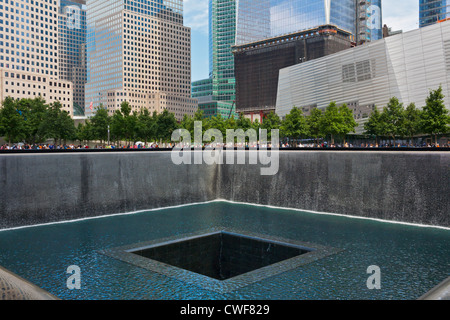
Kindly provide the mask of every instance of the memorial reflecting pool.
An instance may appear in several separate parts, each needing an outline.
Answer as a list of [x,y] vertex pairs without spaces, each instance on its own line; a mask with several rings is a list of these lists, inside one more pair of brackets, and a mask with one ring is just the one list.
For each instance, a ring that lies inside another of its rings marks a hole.
[[[76,221],[0,231],[0,265],[62,299],[165,299],[300,299],[417,299],[450,276],[450,229],[425,227],[284,209],[216,201],[207,203]],[[213,262],[203,269],[211,270],[213,264],[220,264],[220,268],[213,272],[198,271],[190,257],[179,263],[177,257],[187,252],[194,259],[215,257]],[[81,289],[69,289],[67,283],[71,276],[67,271],[70,266],[79,266]],[[370,266],[379,266],[381,289],[368,289],[367,282],[372,274],[367,272]],[[234,269],[223,276],[224,264],[236,259],[250,268]],[[245,251],[246,244],[264,255],[261,261],[250,266],[254,252]],[[168,251],[165,261],[161,256],[161,248]],[[222,246],[218,244],[219,235],[225,235]]]

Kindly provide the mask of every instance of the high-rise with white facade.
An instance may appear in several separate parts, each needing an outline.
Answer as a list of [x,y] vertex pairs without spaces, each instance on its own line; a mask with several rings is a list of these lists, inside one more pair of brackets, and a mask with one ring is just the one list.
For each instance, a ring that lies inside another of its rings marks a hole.
[[123,101],[128,101],[133,111],[139,112],[144,109],[160,112],[166,109],[174,114],[179,121],[185,114],[192,115],[197,111],[197,101],[191,98],[191,61],[190,28],[183,26],[183,0],[150,0],[146,1],[130,0],[87,0],[87,76],[85,110],[88,117],[94,114],[97,107],[101,105],[111,114],[118,109]]
[[73,115],[72,83],[61,79],[59,72],[58,41],[58,0],[2,0],[0,4],[0,100],[2,101],[8,96],[16,99],[41,97],[48,103],[60,101],[64,109]]

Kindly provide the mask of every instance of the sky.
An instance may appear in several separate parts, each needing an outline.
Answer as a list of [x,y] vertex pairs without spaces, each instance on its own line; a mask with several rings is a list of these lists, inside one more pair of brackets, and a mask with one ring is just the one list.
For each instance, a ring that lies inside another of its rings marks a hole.
[[[192,81],[194,81],[208,78],[209,71],[208,16],[208,0],[184,0],[184,25],[191,28],[192,46]],[[383,24],[386,24],[394,30],[402,30],[405,32],[418,28],[419,12],[419,0],[383,0],[382,4],[383,8]]]

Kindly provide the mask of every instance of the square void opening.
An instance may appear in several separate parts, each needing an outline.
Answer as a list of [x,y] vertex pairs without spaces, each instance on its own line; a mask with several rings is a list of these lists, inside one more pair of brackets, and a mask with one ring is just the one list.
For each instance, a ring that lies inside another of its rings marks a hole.
[[296,240],[280,238],[276,236],[226,228],[217,229],[217,227],[188,234],[180,235],[112,248],[100,251],[102,254],[165,276],[220,293],[226,293],[292,270],[339,252],[341,249],[323,246],[315,243],[300,242]]
[[291,244],[221,231],[221,232],[178,240],[145,248],[127,251],[140,256],[161,262],[178,268],[183,269],[212,278],[222,281],[286,260],[302,255],[311,251],[311,250]]

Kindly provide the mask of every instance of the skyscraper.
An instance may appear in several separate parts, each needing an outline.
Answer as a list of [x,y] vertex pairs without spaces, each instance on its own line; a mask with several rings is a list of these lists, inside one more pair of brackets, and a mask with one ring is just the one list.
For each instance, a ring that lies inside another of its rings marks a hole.
[[73,99],[74,115],[84,115],[86,74],[86,0],[60,0],[58,23],[59,70],[60,78],[72,82],[73,86]]
[[236,45],[242,45],[248,43],[314,28],[323,25],[333,25],[352,34],[356,42],[362,34],[362,42],[382,39],[382,7],[381,0],[275,0],[237,0],[237,26]]
[[450,18],[450,0],[419,0],[419,27],[424,27]]
[[157,0],[140,1],[136,0],[89,0],[87,4],[87,79],[85,104],[87,117],[91,116],[100,105],[107,108],[110,114],[119,109],[122,102],[127,101],[135,112],[145,109],[160,112],[166,109],[174,113],[177,119],[181,120],[184,114],[194,114],[197,108],[196,100],[191,98],[191,82],[190,28],[183,26],[183,0],[173,0],[169,1]]
[[381,0],[237,0],[237,14],[236,45],[234,45],[237,111],[256,116],[260,118],[275,108],[279,70],[283,68],[338,52],[370,41],[382,39],[382,27]]
[[64,109],[73,116],[72,83],[60,79],[58,59],[58,2],[54,0],[35,0],[31,1],[25,0],[1,1],[0,10],[0,99],[1,103],[8,96],[16,99],[41,97],[48,103],[60,101]]
[[357,15],[356,24],[356,44],[362,44],[368,42],[379,40],[383,38],[382,11],[382,5],[381,0],[357,0],[356,15]]
[[219,114],[224,117],[228,117],[232,115],[238,116],[234,111],[235,89],[234,62],[234,57],[232,51],[232,47],[235,43],[236,29],[236,0],[209,0],[209,62],[210,78],[193,82],[192,97],[199,99],[199,109],[204,112],[204,116],[209,117]]
[[237,30],[236,45],[240,45],[261,40],[301,31],[316,27],[323,25],[334,25],[353,34],[356,34],[356,0],[350,0],[257,0],[238,0]]

